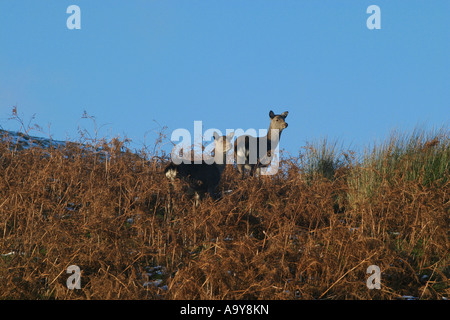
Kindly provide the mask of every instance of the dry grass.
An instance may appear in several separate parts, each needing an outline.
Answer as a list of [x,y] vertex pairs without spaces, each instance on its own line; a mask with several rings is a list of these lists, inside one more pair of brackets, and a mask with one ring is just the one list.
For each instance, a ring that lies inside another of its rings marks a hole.
[[[169,199],[169,185],[162,172],[166,157],[156,145],[153,153],[132,154],[119,139],[83,146],[74,143],[58,148],[34,148],[19,150],[10,142],[0,142],[0,285],[0,299],[395,299],[405,295],[426,299],[439,299],[449,296],[449,198],[448,137],[442,135],[425,139],[404,153],[379,148],[363,161],[356,161],[351,153],[329,154],[326,143],[309,149],[297,157],[283,158],[277,175],[241,181],[232,165],[226,168],[220,189],[232,191],[216,201],[206,198],[197,209],[179,187],[175,199]],[[366,288],[367,266],[377,264],[382,272],[380,290]],[[78,265],[81,270],[81,290],[66,288],[68,265]]]

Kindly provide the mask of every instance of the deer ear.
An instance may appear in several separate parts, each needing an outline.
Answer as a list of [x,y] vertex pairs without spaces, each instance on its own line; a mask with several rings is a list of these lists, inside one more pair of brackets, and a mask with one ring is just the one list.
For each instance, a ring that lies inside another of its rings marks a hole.
[[234,137],[235,132],[233,131],[227,134],[227,139],[230,140]]
[[272,110],[269,112],[269,116],[272,120],[275,116],[275,115],[273,111]]
[[284,112],[280,115],[284,118],[286,118],[289,112],[287,110],[286,112]]
[[213,133],[213,137],[216,141],[219,137],[219,136],[217,132],[215,130]]

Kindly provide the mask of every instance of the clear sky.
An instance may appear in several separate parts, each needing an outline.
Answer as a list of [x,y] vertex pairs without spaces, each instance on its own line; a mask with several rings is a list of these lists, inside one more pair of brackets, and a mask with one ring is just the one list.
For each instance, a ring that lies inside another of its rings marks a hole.
[[[410,132],[418,124],[439,127],[450,122],[450,1],[380,0],[200,0],[107,0],[0,0],[0,127],[9,130],[17,129],[17,123],[8,120],[13,105],[17,105],[19,113],[27,120],[36,113],[35,122],[47,130],[48,124],[54,139],[78,139],[78,126],[92,130],[91,122],[81,118],[84,111],[95,117],[102,136],[129,136],[138,147],[145,141],[151,146],[160,127],[167,126],[169,134],[177,128],[194,129],[194,120],[202,120],[204,129],[268,128],[269,110],[279,113],[290,111],[286,121],[290,124],[281,137],[281,147],[295,155],[306,143],[326,136],[354,146],[363,146],[387,136],[393,127]],[[81,8],[81,30],[68,30],[66,23],[70,15],[65,11],[73,3]],[[367,7],[374,4],[381,9],[381,29],[369,30],[365,22],[371,14],[366,13]]]

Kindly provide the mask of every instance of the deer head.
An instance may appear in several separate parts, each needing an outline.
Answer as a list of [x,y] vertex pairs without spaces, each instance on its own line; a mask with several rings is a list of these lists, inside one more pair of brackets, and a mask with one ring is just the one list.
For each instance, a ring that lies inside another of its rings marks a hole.
[[273,111],[270,111],[269,114],[271,121],[269,129],[277,129],[281,131],[286,128],[288,127],[288,123],[285,122],[285,118],[287,117],[288,113],[288,111],[284,112],[283,113],[279,115],[275,115]]

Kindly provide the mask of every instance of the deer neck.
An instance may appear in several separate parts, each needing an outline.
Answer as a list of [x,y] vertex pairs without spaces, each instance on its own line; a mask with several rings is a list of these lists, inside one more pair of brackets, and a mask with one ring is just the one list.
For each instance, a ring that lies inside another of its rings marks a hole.
[[224,169],[225,169],[226,163],[226,157],[227,153],[219,152],[214,152],[214,161],[221,174]]
[[282,130],[283,129],[273,130],[272,125],[270,125],[269,128],[268,132],[266,136],[267,141],[269,145],[269,148],[267,149],[273,150],[276,148],[279,142],[281,136]]

